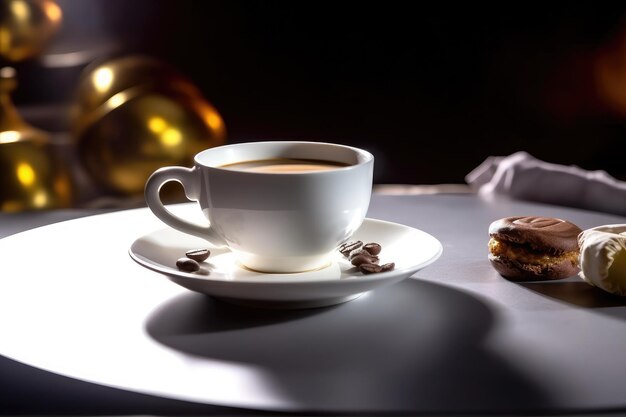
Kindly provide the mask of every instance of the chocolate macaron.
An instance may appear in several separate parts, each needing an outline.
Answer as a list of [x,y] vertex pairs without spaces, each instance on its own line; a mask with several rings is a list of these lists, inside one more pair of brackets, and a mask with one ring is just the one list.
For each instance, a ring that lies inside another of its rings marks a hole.
[[493,267],[504,277],[516,280],[537,280],[565,278],[576,274],[579,270],[578,263],[579,249],[577,237],[582,231],[578,226],[565,220],[547,217],[527,216],[516,216],[500,219],[490,224],[489,231],[490,238],[489,245],[489,259]]

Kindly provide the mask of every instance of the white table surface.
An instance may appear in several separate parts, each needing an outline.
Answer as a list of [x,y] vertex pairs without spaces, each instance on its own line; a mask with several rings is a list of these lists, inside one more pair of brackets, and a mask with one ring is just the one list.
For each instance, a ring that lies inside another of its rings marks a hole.
[[[373,292],[348,303],[330,308],[285,312],[239,308],[185,290],[131,261],[126,252],[134,238],[163,226],[145,209],[108,214],[47,226],[0,240],[0,354],[41,370],[118,389],[110,392],[113,403],[117,394],[129,413],[147,412],[126,396],[128,391],[181,401],[162,403],[169,414],[190,412],[196,404],[203,414],[262,410],[313,413],[396,413],[413,414],[516,413],[590,413],[626,410],[626,361],[621,360],[626,346],[626,299],[610,296],[574,277],[554,282],[515,283],[505,280],[493,270],[486,259],[489,222],[509,215],[540,215],[566,218],[584,228],[611,223],[626,223],[626,218],[560,207],[502,200],[491,203],[470,195],[437,195],[429,196],[374,196],[368,216],[416,227],[436,236],[444,245],[443,257],[408,280]],[[4,229],[11,216],[0,216],[0,229]],[[31,381],[38,391],[47,388]]]

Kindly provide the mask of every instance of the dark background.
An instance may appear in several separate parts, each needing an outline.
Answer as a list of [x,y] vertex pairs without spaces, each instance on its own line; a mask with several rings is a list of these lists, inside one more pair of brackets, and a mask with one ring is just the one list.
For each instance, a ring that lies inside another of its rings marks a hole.
[[[144,53],[166,60],[194,81],[225,118],[230,142],[269,139],[295,139],[338,142],[363,147],[373,152],[377,159],[375,178],[376,183],[463,183],[465,174],[490,155],[506,155],[522,149],[546,161],[604,170],[621,179],[626,179],[626,167],[622,162],[626,121],[626,62],[625,7],[594,4],[541,7],[516,4],[504,6],[458,6],[453,3],[426,6],[416,2],[355,3],[341,2],[180,1],[148,0],[58,0],[64,12],[64,26],[48,53],[53,54],[77,50],[90,51],[93,61],[128,53]],[[49,68],[39,60],[18,65],[21,86],[14,99],[22,106],[70,102],[78,68]]]

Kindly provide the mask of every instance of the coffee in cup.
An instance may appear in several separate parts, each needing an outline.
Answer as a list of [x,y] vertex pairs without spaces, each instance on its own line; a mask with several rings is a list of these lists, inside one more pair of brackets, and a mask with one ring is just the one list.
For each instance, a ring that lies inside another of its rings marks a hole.
[[221,168],[228,169],[251,172],[274,173],[298,173],[330,170],[348,166],[347,164],[341,162],[320,160],[300,159],[281,158],[279,159],[272,159],[249,161],[238,162],[221,166]]

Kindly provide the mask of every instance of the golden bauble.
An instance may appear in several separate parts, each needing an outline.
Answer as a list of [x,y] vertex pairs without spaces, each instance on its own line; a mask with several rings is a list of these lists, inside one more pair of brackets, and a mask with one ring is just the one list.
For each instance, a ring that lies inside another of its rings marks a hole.
[[[20,140],[12,143],[0,143],[0,211],[13,212],[27,210],[61,208],[70,207],[72,203],[73,187],[69,171],[51,156],[51,145],[28,140]],[[0,132],[1,135],[7,132]]]
[[15,73],[11,67],[0,68],[0,211],[18,211],[36,209],[62,208],[71,206],[74,194],[74,185],[69,171],[56,156],[48,134],[28,124],[22,119],[11,101],[10,93],[16,88]]
[[146,180],[156,169],[169,165],[192,165],[194,155],[204,149],[223,144],[226,136],[224,122],[215,108],[205,100],[191,83],[168,66],[153,59],[142,57],[125,57],[100,64],[88,69],[83,75],[79,84],[73,119],[74,133],[81,161],[89,175],[101,186],[115,192],[130,195],[142,194]]
[[111,111],[95,122],[82,134],[78,143],[81,160],[94,180],[105,187],[127,194],[141,193],[150,174],[160,167],[171,165],[191,165],[194,155],[204,149],[223,143],[223,130],[212,128],[210,124],[217,126],[222,125],[221,120],[214,109],[205,103],[184,97],[171,97],[158,93],[145,93],[128,101]]
[[60,26],[62,18],[62,12],[59,6],[52,0],[0,0],[0,58],[15,62],[24,60],[37,55],[43,50]]
[[194,96],[202,96],[196,87],[169,65],[157,59],[141,55],[130,55],[99,63],[92,64],[84,70],[79,81],[76,98],[76,111],[81,114],[76,114],[77,119],[92,112],[104,104],[116,94],[133,88],[135,89],[184,92]]

